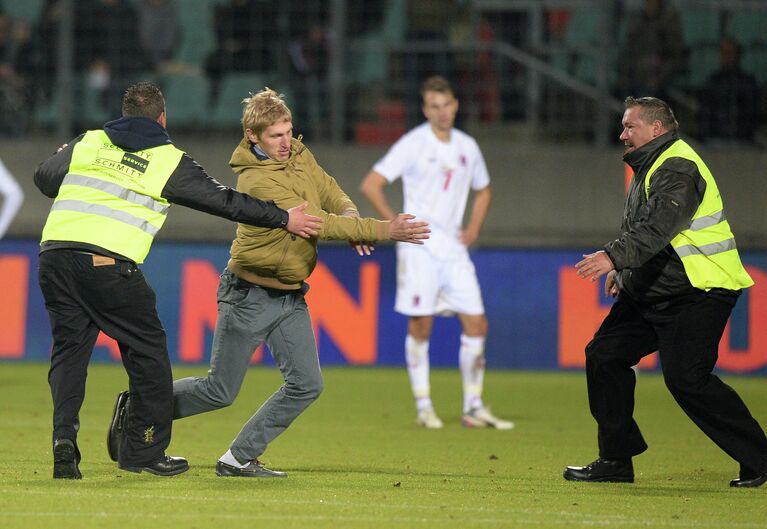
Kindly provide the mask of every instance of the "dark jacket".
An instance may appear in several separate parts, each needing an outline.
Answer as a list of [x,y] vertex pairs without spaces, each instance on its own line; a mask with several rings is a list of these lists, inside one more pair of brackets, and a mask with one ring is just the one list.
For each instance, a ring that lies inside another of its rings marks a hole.
[[[221,184],[206,173],[198,163],[185,153],[163,188],[161,196],[170,202],[238,222],[266,228],[284,228],[288,221],[288,213],[275,205],[273,201],[266,202],[238,192]],[[172,143],[166,130],[157,122],[148,118],[129,117],[108,122],[104,126],[104,130],[114,145],[128,152],[133,152]],[[85,135],[79,135],[63,149],[38,166],[34,175],[35,185],[47,196],[55,199],[64,178],[68,172],[74,147]],[[84,249],[112,256],[107,250],[82,243],[66,241],[46,241],[40,251],[58,248]]]
[[688,226],[704,196],[706,184],[696,165],[691,161],[677,157],[667,159],[655,172],[651,180],[648,198],[645,192],[645,180],[648,171],[657,158],[679,138],[676,132],[669,132],[651,141],[624,157],[634,172],[626,200],[620,237],[604,246],[618,273],[616,277],[620,291],[641,302],[652,303],[669,300],[674,297],[701,292],[691,285],[680,259],[669,242]]

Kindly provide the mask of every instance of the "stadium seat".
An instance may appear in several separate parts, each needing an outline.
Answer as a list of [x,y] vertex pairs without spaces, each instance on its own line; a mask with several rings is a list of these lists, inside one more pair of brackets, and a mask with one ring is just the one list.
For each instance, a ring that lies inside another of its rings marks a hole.
[[77,84],[76,99],[76,107],[78,116],[87,127],[98,127],[113,117],[109,115],[108,111],[104,106],[101,92],[97,90],[87,81],[87,77],[83,75]]
[[237,125],[240,121],[242,114],[242,100],[251,93],[255,93],[267,86],[279,92],[282,84],[277,81],[277,75],[272,73],[247,72],[249,73],[229,73],[222,79],[218,98],[212,110],[210,124],[215,127],[230,128]]
[[719,56],[719,46],[712,43],[706,44],[700,42],[697,46],[690,48],[688,59],[688,72],[687,81],[690,87],[700,87],[712,73],[718,69],[720,61]]
[[[601,17],[606,15],[599,9],[587,7],[574,8],[564,36],[564,43],[567,49],[566,53],[554,55],[552,65],[563,69],[580,80],[592,85],[596,83],[597,73],[597,58],[594,54],[598,52],[602,42]],[[608,72],[608,84],[615,81],[613,72]]]
[[[73,90],[73,112],[72,117],[77,125],[89,128],[98,127],[116,116],[110,116],[108,111],[104,106],[100,93],[87,82],[87,75],[75,76]],[[35,126],[46,128],[55,127],[59,120],[60,114],[60,101],[61,95],[59,90],[53,89],[48,101],[38,103],[35,108],[32,121]]]
[[14,1],[6,1],[1,3],[2,10],[13,19],[19,20],[23,20],[33,25],[36,24],[40,16],[45,0],[16,0]]
[[720,20],[721,16],[719,11],[714,9],[682,9],[680,13],[684,43],[688,49],[693,50],[700,45],[705,45],[718,44],[721,32],[720,25]]
[[755,10],[742,9],[733,13],[726,24],[725,34],[731,37],[745,47],[755,44],[767,45],[767,9]]
[[753,74],[759,83],[763,84],[767,82],[767,29],[767,9],[742,9],[733,12],[725,25],[725,35],[732,38],[742,46],[742,55],[741,64],[743,69]]
[[347,69],[351,83],[363,85],[371,82],[382,81],[388,79],[390,54],[381,46],[387,44],[397,44],[404,41],[407,21],[407,5],[405,0],[389,0],[381,26],[379,30],[371,32],[356,39],[349,48],[347,60]]
[[762,85],[767,84],[767,45],[753,45],[746,48],[743,53],[741,64],[744,70],[754,75],[758,83]]
[[58,120],[59,110],[59,91],[52,91],[49,101],[40,101],[36,103],[32,118],[32,125],[44,129],[49,129],[55,126]]
[[216,45],[214,22],[214,10],[217,3],[222,3],[222,0],[184,0],[177,10],[180,33],[180,42],[175,57],[176,61],[193,65],[202,68],[208,55],[212,52]]
[[183,74],[166,77],[163,82],[167,108],[168,125],[171,130],[176,126],[184,128],[204,128],[207,124],[209,113],[209,106],[210,88],[208,79],[202,74]]
[[602,12],[600,9],[587,7],[572,8],[570,19],[565,34],[565,42],[570,45],[580,46],[597,45],[602,37],[600,29],[600,19]]

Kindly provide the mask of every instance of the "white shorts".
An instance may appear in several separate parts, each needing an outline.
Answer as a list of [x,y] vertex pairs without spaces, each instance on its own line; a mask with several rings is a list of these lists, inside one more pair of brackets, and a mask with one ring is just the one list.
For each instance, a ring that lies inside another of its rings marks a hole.
[[484,307],[475,269],[467,251],[456,253],[444,260],[435,258],[426,250],[420,247],[407,247],[400,244],[397,248],[397,290],[395,304],[395,311],[408,316],[451,315],[457,314],[478,315],[484,314]]

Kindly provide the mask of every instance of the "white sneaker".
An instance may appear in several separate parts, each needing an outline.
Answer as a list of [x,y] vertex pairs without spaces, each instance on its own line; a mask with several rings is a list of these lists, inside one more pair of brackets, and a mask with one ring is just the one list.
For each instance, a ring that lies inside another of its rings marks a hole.
[[492,427],[501,430],[511,430],[514,426],[513,422],[501,419],[495,416],[486,408],[476,408],[463,415],[461,423],[464,427],[471,428],[477,428]]
[[436,414],[433,408],[430,408],[419,411],[417,414],[416,423],[419,426],[424,427],[430,429],[439,429],[443,427],[443,423],[439,417]]

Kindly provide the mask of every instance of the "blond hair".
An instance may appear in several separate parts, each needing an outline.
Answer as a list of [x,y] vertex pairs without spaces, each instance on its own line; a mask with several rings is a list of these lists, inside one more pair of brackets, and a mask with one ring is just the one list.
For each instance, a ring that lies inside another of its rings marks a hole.
[[250,97],[243,99],[242,103],[244,106],[241,122],[244,131],[250,129],[258,138],[267,127],[280,121],[292,121],[292,115],[284,100],[284,95],[266,87],[256,94],[251,93]]

